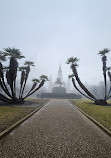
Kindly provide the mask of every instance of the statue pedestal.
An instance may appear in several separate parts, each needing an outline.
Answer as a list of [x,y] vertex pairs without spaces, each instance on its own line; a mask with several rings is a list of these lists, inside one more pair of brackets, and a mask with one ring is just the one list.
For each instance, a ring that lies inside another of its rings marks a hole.
[[[77,95],[72,93],[66,93],[66,88],[64,87],[55,87],[52,89],[52,93],[42,93],[42,98],[51,98],[55,99],[53,98],[60,99],[82,99],[82,96],[81,95]],[[40,97],[38,93],[37,97],[39,98]]]
[[66,92],[66,88],[62,87],[55,87],[52,89],[52,93],[61,94],[65,94]]

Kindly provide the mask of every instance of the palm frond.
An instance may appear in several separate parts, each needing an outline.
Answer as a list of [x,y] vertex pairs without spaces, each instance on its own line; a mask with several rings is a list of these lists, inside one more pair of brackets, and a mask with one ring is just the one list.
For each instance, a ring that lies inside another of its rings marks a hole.
[[39,83],[40,81],[41,80],[35,78],[31,80],[35,83]]
[[74,74],[70,74],[72,75],[68,75],[68,77],[69,79],[74,77]]
[[98,54],[102,56],[103,56],[111,51],[107,48],[102,49],[104,50],[99,51],[99,53]]
[[13,48],[9,48],[11,47],[3,49],[5,50],[4,54],[5,52],[7,56],[16,58],[17,59],[25,58],[25,56],[22,56],[22,54],[19,49]]
[[77,65],[77,63],[79,60],[77,57],[73,58],[75,57],[72,57],[68,58],[68,59],[66,63],[69,64],[73,64]]
[[18,70],[20,71],[23,71],[27,69],[27,67],[26,66],[22,66],[21,67],[20,66]]
[[6,54],[2,51],[0,51],[0,59],[1,63],[2,61],[6,61]]
[[35,66],[34,63],[35,62],[29,61],[25,61],[24,65],[31,66]]
[[41,75],[40,77],[40,81],[41,80],[49,81],[48,76],[44,75]]

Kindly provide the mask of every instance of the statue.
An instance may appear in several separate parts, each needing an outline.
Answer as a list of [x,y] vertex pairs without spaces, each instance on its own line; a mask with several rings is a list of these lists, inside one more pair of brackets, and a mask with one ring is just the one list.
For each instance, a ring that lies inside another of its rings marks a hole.
[[53,89],[53,93],[59,94],[57,93],[62,94],[66,93],[66,88],[61,86],[64,85],[65,85],[63,81],[62,83],[62,73],[61,66],[60,64],[58,72],[58,76],[56,80],[55,84],[60,85],[59,87],[54,87]]
[[60,87],[63,85],[65,85],[64,82],[62,82],[60,78],[57,78],[55,83],[60,85]]

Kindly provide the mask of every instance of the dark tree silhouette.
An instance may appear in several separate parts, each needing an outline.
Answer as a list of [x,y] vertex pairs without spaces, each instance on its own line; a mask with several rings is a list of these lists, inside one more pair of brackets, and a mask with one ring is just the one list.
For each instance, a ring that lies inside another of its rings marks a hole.
[[[104,84],[105,86],[104,95],[105,93],[104,98],[100,99],[99,99],[92,94],[81,81],[78,74],[77,69],[78,64],[76,63],[80,60],[77,57],[75,58],[72,57],[67,60],[67,64],[71,64],[71,67],[73,74],[68,76],[70,77],[68,78],[72,78],[72,81],[73,85],[77,91],[78,91],[83,95],[89,99],[93,100],[94,102],[95,100],[95,104],[98,104],[107,105],[107,98],[108,100],[111,96],[111,75],[110,68],[107,68],[106,63],[107,60],[106,53],[109,53],[109,49],[105,48],[107,49],[104,49],[97,54],[100,54],[102,57],[103,68]],[[109,92],[107,90],[107,75],[106,75],[107,73],[105,72],[108,72],[108,76],[110,81],[110,85]],[[77,87],[76,82],[77,80],[77,82],[80,87],[84,92],[83,92]]]
[[106,54],[109,53],[110,50],[108,49],[103,49],[101,52],[100,50],[98,54],[102,56],[103,68],[103,73],[105,86],[105,95],[104,99],[108,98],[107,97],[107,82],[106,73],[107,69],[106,64],[107,59]]
[[[28,93],[25,97],[24,95],[24,91],[26,86],[27,81],[30,71],[30,67],[33,66],[34,66],[34,62],[30,61],[26,61],[22,67],[19,67],[18,61],[16,60],[20,59],[25,58],[19,50],[19,49],[9,47],[9,48],[4,49],[4,51],[0,51],[0,85],[3,92],[2,94],[0,91],[0,100],[6,102],[13,104],[17,104],[24,103],[24,99],[29,96],[31,95],[39,89],[44,85],[44,82],[48,80],[48,77],[44,75],[43,74],[40,78],[40,80],[36,79],[33,79],[33,84]],[[18,71],[22,71],[21,72],[20,86],[19,97],[17,97],[16,92],[16,83],[17,73]],[[9,66],[7,66],[3,67],[2,62],[7,60],[8,57],[9,61]],[[7,86],[8,85],[10,86]]]

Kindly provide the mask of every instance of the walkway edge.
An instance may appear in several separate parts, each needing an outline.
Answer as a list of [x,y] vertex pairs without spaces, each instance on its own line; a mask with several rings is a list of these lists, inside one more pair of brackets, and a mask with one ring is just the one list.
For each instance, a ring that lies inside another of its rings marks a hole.
[[20,125],[20,124],[26,120],[39,110],[44,106],[47,104],[47,103],[40,106],[36,109],[21,119],[6,129],[0,133],[0,139],[4,136],[9,133],[15,128]]
[[111,131],[107,129],[107,128],[102,125],[97,121],[83,111],[74,104],[71,102],[70,103],[75,107],[88,118],[92,121],[99,127],[106,133],[111,137]]

